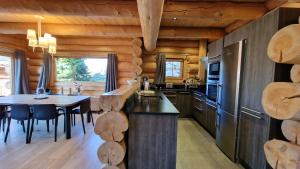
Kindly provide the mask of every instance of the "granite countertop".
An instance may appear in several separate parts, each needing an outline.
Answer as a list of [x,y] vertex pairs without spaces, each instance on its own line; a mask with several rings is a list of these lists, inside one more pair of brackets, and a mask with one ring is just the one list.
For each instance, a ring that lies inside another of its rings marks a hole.
[[130,112],[128,113],[130,114],[134,113],[135,114],[149,114],[168,115],[179,115],[179,112],[175,107],[161,91],[156,91],[154,96],[142,96],[139,100],[136,96],[134,103],[134,105]]

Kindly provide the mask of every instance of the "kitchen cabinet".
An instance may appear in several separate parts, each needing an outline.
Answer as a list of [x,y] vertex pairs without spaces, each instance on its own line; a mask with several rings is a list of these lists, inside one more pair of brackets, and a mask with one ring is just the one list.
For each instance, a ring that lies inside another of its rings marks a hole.
[[198,121],[203,127],[207,128],[207,115],[205,102],[205,98],[204,94],[198,94],[194,93],[193,95],[192,106],[192,111],[194,119]]
[[212,136],[215,137],[216,135],[216,123],[217,109],[216,105],[208,101],[206,102],[206,106],[207,122],[207,129]]
[[243,27],[231,33],[224,38],[224,47],[228,46],[243,39],[247,39],[247,46],[245,55],[242,66],[242,76],[240,88],[239,119],[238,147],[237,160],[245,167],[251,169],[264,169],[268,167],[263,150],[263,146],[266,141],[273,138],[282,139],[282,134],[280,128],[280,121],[275,120],[266,115],[262,107],[261,102],[262,93],[264,89],[270,82],[277,81],[290,81],[289,76],[289,72],[291,65],[276,64],[269,59],[267,55],[267,50],[268,44],[272,36],[281,28],[290,24],[297,23],[300,13],[299,9],[281,8],[274,10],[258,20],[250,23]]
[[163,91],[163,93],[174,106],[176,107],[176,92],[174,91]]
[[176,97],[176,103],[175,107],[179,110],[180,114],[179,117],[190,117],[192,116],[191,107],[191,93],[189,92],[177,92]]

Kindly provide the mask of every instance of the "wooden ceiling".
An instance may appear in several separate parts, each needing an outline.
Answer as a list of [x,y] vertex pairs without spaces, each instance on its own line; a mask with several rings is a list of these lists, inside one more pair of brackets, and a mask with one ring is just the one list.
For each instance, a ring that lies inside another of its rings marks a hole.
[[[7,34],[25,34],[27,28],[35,28],[36,19],[33,15],[40,15],[44,17],[42,29],[50,33],[65,36],[93,36],[126,37],[143,37],[156,42],[156,34],[158,34],[158,38],[179,39],[198,39],[203,38],[211,40],[217,39],[243,25],[262,16],[267,12],[272,9],[290,1],[299,1],[297,0],[200,0],[109,0],[49,0],[45,1],[37,0],[0,0],[0,33]],[[159,6],[164,5],[160,15]]]

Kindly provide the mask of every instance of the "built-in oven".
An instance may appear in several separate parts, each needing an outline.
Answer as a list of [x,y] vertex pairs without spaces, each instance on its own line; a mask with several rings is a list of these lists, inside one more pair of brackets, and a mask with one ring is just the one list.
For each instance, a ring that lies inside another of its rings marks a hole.
[[220,70],[220,56],[216,56],[218,57],[209,58],[208,61],[208,77],[207,75],[208,80],[213,80],[217,81],[219,80]]
[[206,94],[207,98],[212,101],[215,102],[217,102],[218,92],[218,82],[210,82],[212,83],[207,83]]
[[208,59],[208,66],[207,77],[207,81],[206,94],[208,99],[214,102],[217,102],[218,92],[218,88],[220,72],[220,62],[221,56],[215,56],[217,57],[212,57]]

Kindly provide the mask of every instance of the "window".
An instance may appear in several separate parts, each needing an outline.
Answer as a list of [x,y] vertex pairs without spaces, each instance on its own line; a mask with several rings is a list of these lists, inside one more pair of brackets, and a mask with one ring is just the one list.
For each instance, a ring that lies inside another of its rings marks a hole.
[[56,58],[56,77],[57,81],[76,81],[95,82],[105,82],[106,78],[107,59],[89,58]]
[[2,96],[6,96],[11,94],[12,90],[11,82],[12,80],[12,76],[11,69],[12,71],[11,62],[11,57],[4,56],[0,56],[0,95]]
[[175,60],[175,59],[173,60],[167,60],[166,63],[166,77],[169,78],[182,78],[183,62],[183,60],[178,60],[180,59]]

